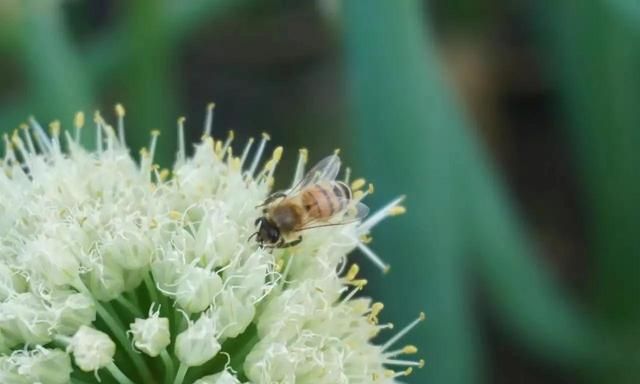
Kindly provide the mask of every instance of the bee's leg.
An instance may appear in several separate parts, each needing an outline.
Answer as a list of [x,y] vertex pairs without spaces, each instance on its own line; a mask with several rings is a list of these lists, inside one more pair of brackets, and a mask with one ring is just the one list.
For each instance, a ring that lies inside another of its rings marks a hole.
[[256,208],[264,207],[272,202],[277,199],[280,198],[286,197],[286,193],[281,191],[277,191],[279,192],[275,192],[266,198],[260,205],[256,206]]
[[296,240],[290,241],[292,242],[286,243],[281,245],[280,248],[286,248],[295,246],[299,244],[302,240],[302,236],[299,236]]

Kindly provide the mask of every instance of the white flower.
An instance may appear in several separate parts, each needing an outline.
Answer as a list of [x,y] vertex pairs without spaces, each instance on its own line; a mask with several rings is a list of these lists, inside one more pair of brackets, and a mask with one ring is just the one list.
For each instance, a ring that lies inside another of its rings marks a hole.
[[[21,383],[40,383],[65,384],[69,382],[71,372],[72,372],[71,362],[68,355],[60,350],[54,350],[41,347],[37,347],[30,351],[19,350],[15,352],[10,356],[3,359],[0,363],[0,378],[3,378],[2,383],[10,383],[14,382]],[[12,379],[8,377],[17,376]]]
[[220,337],[218,323],[214,317],[209,311],[200,315],[199,319],[195,322],[188,325],[186,330],[180,333],[176,338],[175,353],[181,363],[189,367],[196,366],[203,364],[214,357],[221,350]]
[[154,312],[150,309],[150,316],[145,319],[136,318],[134,323],[130,324],[130,329],[135,347],[150,356],[155,357],[159,355],[170,343],[170,338],[169,321],[167,318],[159,317],[159,309]]
[[95,371],[108,365],[112,362],[116,347],[115,343],[111,340],[107,334],[86,326],[82,326],[70,340],[69,349],[74,355],[74,360],[77,366],[84,371]]
[[[234,153],[233,134],[220,141],[211,136],[213,105],[208,108],[203,139],[188,158],[184,138],[184,118],[178,121],[178,154],[172,170],[159,169],[153,162],[158,133],[153,131],[149,148],[140,150],[141,161],[135,162],[123,139],[125,109],[118,105],[116,128],[111,127],[97,112],[93,118],[97,131],[96,151],[88,151],[80,145],[85,115],[77,114],[74,131],[62,131],[59,122],[51,123],[49,136],[34,119],[11,137],[5,136],[6,151],[0,167],[0,383],[63,383],[75,378],[87,379],[79,370],[109,375],[119,383],[155,383],[166,377],[178,384],[187,378],[199,384],[344,383],[362,382],[393,383],[423,362],[399,358],[417,351],[412,345],[393,349],[393,345],[423,319],[422,315],[381,345],[372,341],[379,332],[393,327],[378,320],[383,304],[355,296],[367,283],[358,275],[359,267],[348,262],[348,254],[357,248],[384,272],[389,268],[367,245],[369,231],[384,218],[404,212],[400,197],[364,221],[304,231],[304,240],[294,248],[276,249],[260,248],[251,235],[256,231],[255,222],[263,213],[257,207],[271,193],[274,171],[284,151],[279,146],[265,163],[268,135],[255,144],[251,139],[239,153]],[[373,189],[364,190],[365,182],[361,178],[350,183],[354,199],[361,201]],[[291,185],[302,179],[307,160],[307,151],[301,150]],[[72,372],[68,352],[73,354],[76,369]],[[342,181],[349,183],[348,171]]]

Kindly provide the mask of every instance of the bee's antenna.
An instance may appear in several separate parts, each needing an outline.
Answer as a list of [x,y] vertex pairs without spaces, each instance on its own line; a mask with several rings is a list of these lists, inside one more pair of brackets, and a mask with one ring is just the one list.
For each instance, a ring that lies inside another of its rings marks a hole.
[[247,238],[247,242],[251,240],[253,237],[257,236],[258,232],[256,231]]

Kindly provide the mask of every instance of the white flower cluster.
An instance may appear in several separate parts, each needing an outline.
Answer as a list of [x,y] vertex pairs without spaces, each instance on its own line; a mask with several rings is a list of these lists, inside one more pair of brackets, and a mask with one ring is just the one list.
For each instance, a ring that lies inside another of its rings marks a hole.
[[[35,120],[11,137],[5,137],[6,149],[0,168],[0,383],[64,383],[93,378],[85,372],[109,376],[118,383],[195,382],[199,384],[272,383],[394,383],[423,361],[401,360],[397,356],[417,352],[411,345],[392,351],[391,346],[422,319],[422,315],[382,345],[372,344],[372,338],[391,325],[377,323],[382,304],[354,296],[367,282],[357,277],[358,266],[348,265],[346,255],[358,247],[381,268],[387,267],[365,244],[368,231],[383,218],[403,212],[399,198],[363,222],[309,230],[301,244],[287,249],[263,249],[250,239],[261,211],[256,208],[269,194],[282,149],[276,147],[271,158],[260,167],[268,138],[265,134],[251,157],[252,139],[238,157],[232,152],[232,135],[220,142],[210,137],[213,109],[209,105],[204,135],[191,158],[185,154],[183,119],[179,120],[179,151],[172,171],[158,169],[153,160],[158,133],[153,133],[149,149],[142,149],[139,163],[132,158],[124,142],[124,108],[116,106],[118,122],[115,130],[96,113],[97,149],[89,152],[80,145],[84,116],[78,113],[74,132],[62,131],[58,122],[51,123],[49,136]],[[354,180],[352,187],[358,200],[365,196],[363,180]],[[294,181],[302,176],[307,151],[301,151]]]

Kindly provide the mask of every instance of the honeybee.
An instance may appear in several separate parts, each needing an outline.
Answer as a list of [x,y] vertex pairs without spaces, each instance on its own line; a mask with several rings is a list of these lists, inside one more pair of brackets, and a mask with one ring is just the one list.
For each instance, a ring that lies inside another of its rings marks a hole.
[[358,201],[354,200],[351,189],[344,183],[335,179],[340,169],[341,163],[338,155],[332,155],[323,159],[310,170],[295,186],[288,190],[276,192],[269,196],[259,207],[263,207],[263,215],[254,222],[258,230],[253,234],[260,246],[275,248],[285,248],[297,245],[303,240],[300,232],[314,228],[346,224],[360,220],[368,214],[368,207]]

